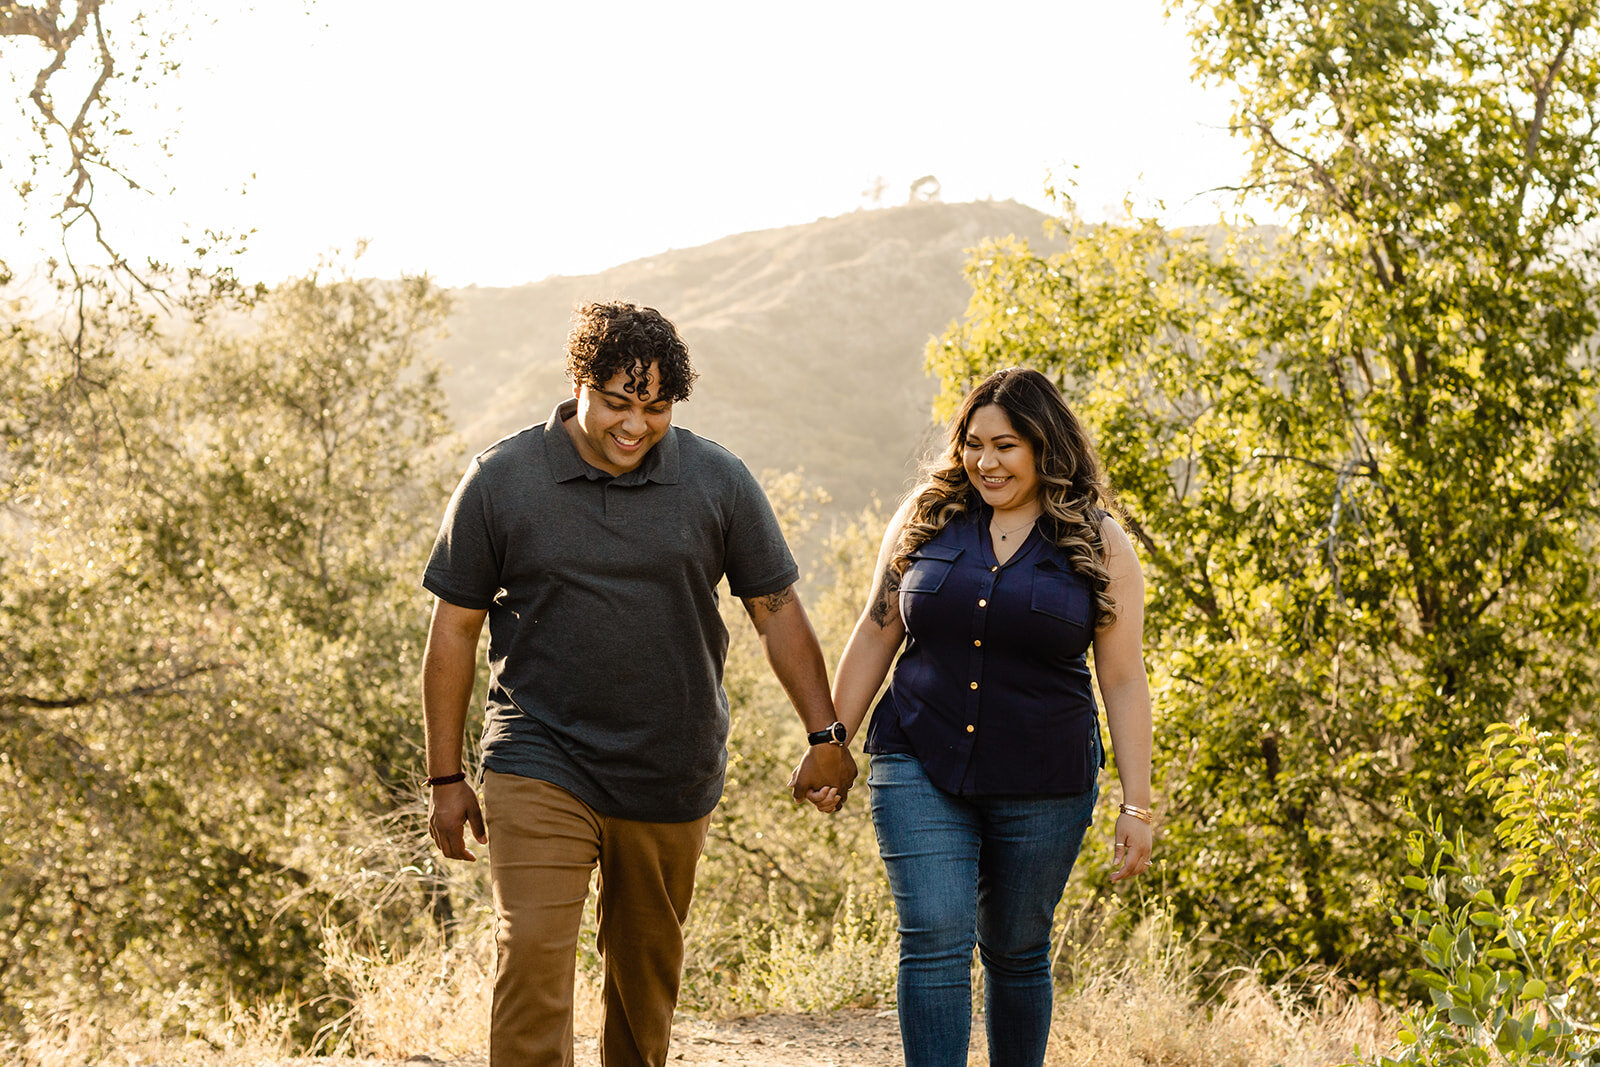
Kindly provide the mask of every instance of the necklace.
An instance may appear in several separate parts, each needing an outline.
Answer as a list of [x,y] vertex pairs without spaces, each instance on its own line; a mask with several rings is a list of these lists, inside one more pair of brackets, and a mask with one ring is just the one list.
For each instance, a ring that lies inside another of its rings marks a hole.
[[1031,525],[1036,522],[1038,517],[1036,516],[1024,523],[1009,530],[999,526],[998,522],[991,520],[993,527],[1000,532],[1000,540],[1004,541],[1008,540],[1009,534],[1017,532]]

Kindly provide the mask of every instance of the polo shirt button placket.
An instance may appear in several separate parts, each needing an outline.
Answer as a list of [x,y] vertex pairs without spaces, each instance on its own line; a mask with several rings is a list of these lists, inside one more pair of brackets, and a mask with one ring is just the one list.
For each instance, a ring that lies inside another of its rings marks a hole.
[[605,485],[602,490],[604,501],[604,511],[607,522],[614,525],[619,525],[626,522],[626,512],[625,495],[619,492],[614,479]]

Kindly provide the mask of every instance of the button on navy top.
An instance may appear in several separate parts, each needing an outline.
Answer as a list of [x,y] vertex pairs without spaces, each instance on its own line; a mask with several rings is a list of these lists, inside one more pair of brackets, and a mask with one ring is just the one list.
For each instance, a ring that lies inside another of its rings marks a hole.
[[1000,565],[994,557],[987,530],[991,509],[983,506],[956,518],[911,556],[899,586],[900,609],[908,635],[888,689],[873,713],[865,747],[867,752],[914,754],[935,786],[957,795],[1078,794],[1089,790],[1103,761],[1096,709],[1086,657],[1093,636],[1094,596],[1090,582],[1074,572],[1066,555],[1034,528],[1012,557]]

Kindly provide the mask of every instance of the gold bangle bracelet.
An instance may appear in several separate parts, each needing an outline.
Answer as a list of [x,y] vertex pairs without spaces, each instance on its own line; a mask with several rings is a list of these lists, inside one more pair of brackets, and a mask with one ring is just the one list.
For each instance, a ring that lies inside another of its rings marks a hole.
[[1155,813],[1153,809],[1143,808],[1122,802],[1119,806],[1119,813],[1131,816],[1148,824],[1153,824]]

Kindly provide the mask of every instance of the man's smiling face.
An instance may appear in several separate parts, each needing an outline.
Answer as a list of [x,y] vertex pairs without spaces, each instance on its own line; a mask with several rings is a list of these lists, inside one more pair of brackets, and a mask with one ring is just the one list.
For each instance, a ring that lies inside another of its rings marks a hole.
[[637,383],[637,392],[628,391],[630,379],[626,366],[604,384],[577,383],[574,390],[577,401],[576,414],[566,425],[580,456],[592,466],[617,476],[637,467],[652,447],[660,441],[671,425],[672,401],[654,399],[658,376],[656,363],[651,363]]

